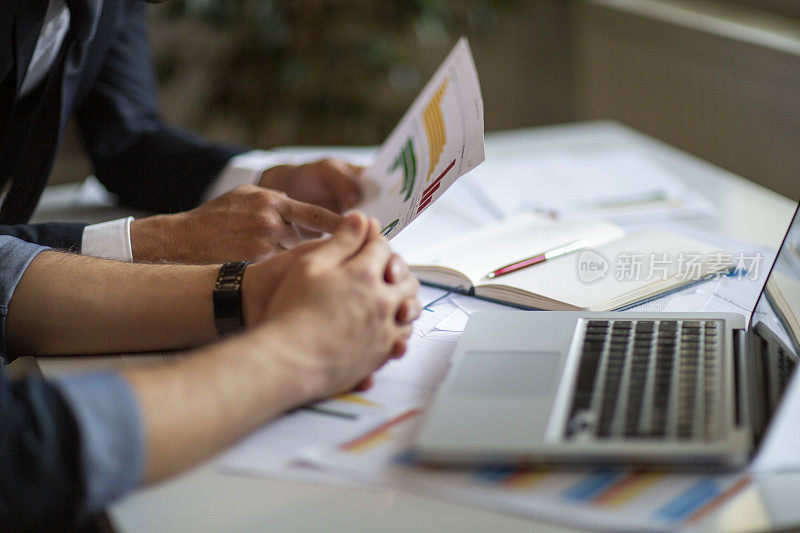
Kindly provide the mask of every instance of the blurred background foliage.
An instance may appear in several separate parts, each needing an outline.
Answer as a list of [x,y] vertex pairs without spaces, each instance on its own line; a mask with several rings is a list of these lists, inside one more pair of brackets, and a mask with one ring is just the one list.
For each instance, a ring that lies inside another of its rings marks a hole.
[[157,72],[162,88],[162,100],[170,119],[219,139],[263,147],[297,144],[374,144],[382,141],[460,35],[484,38],[501,31],[506,20],[514,14],[516,0],[174,0],[150,10]]
[[[790,191],[800,171],[800,128],[796,119],[800,92],[800,50],[797,46],[800,0],[173,0],[148,8],[163,113],[169,122],[219,140],[263,148],[285,145],[372,145],[381,143],[460,35],[469,37],[480,79],[487,132],[597,119],[618,121],[779,191]],[[53,175],[55,182],[83,180],[92,170],[73,126],[67,131]]]

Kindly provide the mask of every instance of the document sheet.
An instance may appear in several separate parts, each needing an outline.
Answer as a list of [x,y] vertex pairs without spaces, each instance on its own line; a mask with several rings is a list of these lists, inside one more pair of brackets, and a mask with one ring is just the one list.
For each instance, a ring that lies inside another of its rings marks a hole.
[[375,384],[370,391],[349,394],[318,404],[332,413],[297,410],[271,423],[244,440],[218,460],[223,472],[340,485],[392,487],[459,503],[532,518],[594,529],[641,531],[673,530],[702,524],[727,502],[752,485],[752,473],[746,472],[713,475],[700,473],[674,474],[633,469],[589,467],[567,471],[507,468],[440,470],[414,465],[406,450],[422,411],[446,372],[455,347],[470,314],[479,310],[505,308],[493,303],[424,286],[418,296],[426,308],[414,326],[405,357],[390,362],[375,375]]
[[368,184],[374,185],[375,190],[366,190],[366,202],[358,206],[359,210],[380,219],[385,237],[392,238],[430,205],[461,176],[474,168],[484,160],[484,137],[483,104],[477,74],[467,40],[462,38],[457,44],[379,150],[373,162],[366,170],[364,175]]
[[397,411],[394,416],[368,429],[341,439],[336,445],[305,450],[305,457],[310,464],[363,482],[398,488],[467,505],[594,530],[623,531],[671,531],[700,525],[724,504],[751,485],[752,479],[748,473],[713,474],[671,473],[631,468],[596,467],[566,470],[536,469],[499,466],[469,469],[433,468],[415,464],[407,448],[422,417],[420,408],[411,407]]
[[606,219],[622,224],[680,219],[712,215],[715,209],[703,196],[684,184],[680,179],[644,151],[629,147],[598,149],[568,149],[533,151],[529,154],[493,159],[470,175],[467,181],[480,190],[495,211],[506,216],[519,212],[535,212],[560,220]]

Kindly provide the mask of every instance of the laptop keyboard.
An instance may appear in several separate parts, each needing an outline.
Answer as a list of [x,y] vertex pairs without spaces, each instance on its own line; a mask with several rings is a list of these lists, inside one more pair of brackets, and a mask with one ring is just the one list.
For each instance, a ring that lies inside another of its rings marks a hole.
[[585,326],[582,354],[570,419],[567,430],[568,436],[588,433],[600,439],[629,438],[715,440],[720,433],[719,408],[720,401],[721,321],[711,320],[589,320]]

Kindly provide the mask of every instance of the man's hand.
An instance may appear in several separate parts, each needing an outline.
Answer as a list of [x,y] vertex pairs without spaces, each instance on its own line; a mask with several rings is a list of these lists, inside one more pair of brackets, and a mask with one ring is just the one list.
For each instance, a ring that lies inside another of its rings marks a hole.
[[[388,359],[403,349],[413,320],[421,311],[416,295],[418,285],[401,260],[390,251],[385,240],[379,236],[377,224],[358,214],[351,214],[330,239],[308,243],[281,256],[288,266],[282,280],[272,292],[261,321],[247,331],[205,348],[171,365],[130,368],[123,374],[134,390],[144,423],[147,453],[145,479],[156,480],[208,457],[278,414],[322,397],[354,387]],[[244,278],[256,282],[260,269],[269,262],[249,266]],[[143,265],[123,265],[130,269]]]
[[[250,329],[265,321],[276,289],[290,271],[301,267],[306,258],[327,241],[321,239],[304,242],[291,250],[280,253],[265,261],[249,266],[244,275],[242,286],[242,305],[245,324]],[[404,261],[394,253],[385,267],[384,278],[388,283],[408,283],[410,277],[412,284],[416,282]],[[411,322],[419,316],[421,308],[415,296],[404,301],[397,314],[397,319],[402,322]],[[406,341],[399,341],[393,346],[392,355],[399,358],[406,350]],[[368,390],[372,383],[371,378],[367,377],[356,386],[356,390]],[[377,234],[378,224],[373,221],[370,230],[370,236],[374,238]]]
[[356,205],[362,198],[361,173],[364,168],[339,160],[325,159],[312,163],[297,165],[282,165],[270,168],[263,172],[259,185],[266,188],[282,191],[295,200],[318,205],[339,213],[343,213]]
[[[249,328],[255,327],[265,321],[275,292],[286,275],[296,269],[301,268],[310,255],[326,243],[327,239],[316,239],[305,242],[290,250],[274,255],[267,260],[250,265],[245,272],[242,283],[242,302],[245,325]],[[406,283],[408,277],[416,282],[404,261],[397,254],[392,254],[385,267],[384,278],[388,283]],[[401,310],[400,319],[404,321],[413,321],[419,314],[415,297],[407,301]],[[372,221],[369,230],[371,239],[376,237],[375,231],[377,222]],[[405,351],[403,347],[397,350],[399,355]]]
[[249,265],[245,271],[242,283],[242,309],[245,325],[248,329],[258,326],[266,320],[266,311],[277,288],[290,271],[299,267],[304,257],[315,250],[324,243],[325,239],[316,239],[305,242],[290,250],[275,255],[264,261]]
[[390,358],[403,354],[412,324],[422,310],[416,298],[418,283],[398,257],[392,253],[385,239],[380,236],[377,224],[356,213],[350,215],[332,237],[304,254],[287,273],[272,295],[266,311],[267,324],[280,324],[281,330],[290,335],[295,346],[292,364],[296,365],[298,374],[311,380],[308,400],[351,389]]
[[237,260],[258,261],[295,246],[302,241],[301,230],[316,232],[331,232],[341,223],[341,216],[322,207],[294,200],[279,192],[252,185],[245,185],[237,188],[192,210],[177,214],[156,216],[135,220],[131,225],[133,261],[197,263],[220,263]]

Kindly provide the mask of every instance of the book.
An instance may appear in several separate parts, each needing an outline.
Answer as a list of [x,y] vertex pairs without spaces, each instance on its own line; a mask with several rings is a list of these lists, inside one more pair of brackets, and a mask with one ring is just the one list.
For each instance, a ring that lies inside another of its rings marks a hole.
[[[693,239],[663,231],[640,231],[628,234],[620,227],[609,222],[595,221],[554,222],[535,214],[525,214],[405,254],[405,259],[416,276],[423,282],[484,298],[523,307],[546,310],[579,310],[600,311],[619,310],[664,294],[716,274],[729,271],[733,266],[732,258],[724,251]],[[504,266],[571,243],[580,243],[580,249],[493,279],[486,276]]]

